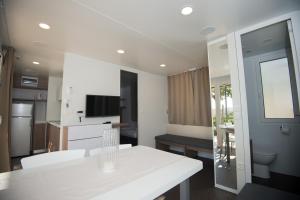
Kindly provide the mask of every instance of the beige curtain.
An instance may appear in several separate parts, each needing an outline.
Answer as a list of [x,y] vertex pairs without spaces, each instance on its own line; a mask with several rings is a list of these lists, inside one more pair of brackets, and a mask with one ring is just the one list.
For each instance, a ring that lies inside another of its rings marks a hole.
[[209,71],[208,67],[203,67],[192,72],[193,73],[194,101],[194,111],[195,109],[194,116],[194,124],[197,125],[202,126],[206,126],[210,127],[212,122],[211,113],[211,105],[210,92]]
[[201,126],[211,126],[211,117],[210,96],[209,79],[208,70],[208,66],[194,71],[190,71],[168,77],[168,100],[169,106],[168,110],[169,122],[171,124],[194,125]]
[[0,172],[3,172],[10,171],[10,123],[11,101],[11,96],[13,79],[14,63],[14,49],[9,47],[8,48],[4,48],[4,56],[2,68],[1,73],[0,96],[0,114],[2,117],[2,123],[0,126]]
[[186,72],[184,73],[168,77],[168,96],[169,96],[168,100],[169,110],[168,108],[169,123],[174,124],[187,124],[192,125],[194,122],[193,116],[194,110],[193,88],[192,84],[192,77],[190,73]]

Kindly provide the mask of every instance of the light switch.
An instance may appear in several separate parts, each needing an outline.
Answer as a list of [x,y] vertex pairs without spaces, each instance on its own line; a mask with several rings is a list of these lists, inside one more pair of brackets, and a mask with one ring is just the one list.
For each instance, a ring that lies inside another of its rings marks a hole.
[[0,115],[0,125],[2,125],[2,115]]

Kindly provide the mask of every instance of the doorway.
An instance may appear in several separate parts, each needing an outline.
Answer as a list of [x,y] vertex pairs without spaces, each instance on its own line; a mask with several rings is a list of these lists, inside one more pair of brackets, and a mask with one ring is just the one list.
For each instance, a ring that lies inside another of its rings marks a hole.
[[121,126],[120,131],[120,144],[131,144],[135,147],[138,143],[138,105],[137,107],[138,99],[137,93],[138,85],[138,75],[135,73],[130,72],[121,70],[121,82],[120,80],[121,85],[120,106],[121,113],[120,116],[120,121],[123,126]]
[[299,193],[300,177],[300,163],[297,146],[299,145],[300,138],[299,134],[300,130],[299,101],[298,97],[295,70],[291,40],[293,36],[289,21],[284,21],[241,35],[242,46],[247,99],[248,112],[249,134],[252,146],[252,157],[251,162],[252,170],[252,182],[291,192]]

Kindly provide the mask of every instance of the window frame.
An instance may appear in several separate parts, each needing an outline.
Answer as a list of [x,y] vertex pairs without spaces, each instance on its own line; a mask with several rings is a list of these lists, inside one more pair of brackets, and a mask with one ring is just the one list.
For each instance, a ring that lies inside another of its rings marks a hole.
[[[297,98],[297,93],[295,93],[294,87],[292,83],[293,79],[293,74],[291,74],[291,69],[290,62],[286,54],[284,55],[281,53],[275,53],[274,55],[270,55],[262,57],[261,57],[257,60],[255,69],[256,73],[257,89],[259,101],[259,105],[260,114],[259,118],[261,122],[268,123],[299,123],[300,121],[300,116],[298,115],[297,106],[297,100],[299,101]],[[261,63],[275,60],[284,59],[282,58],[287,58],[290,78],[290,82],[292,95],[293,106],[294,118],[266,118],[265,115],[264,98],[261,71]]]
[[[294,119],[296,115],[295,110],[295,106],[294,108],[295,102],[294,96],[293,94],[292,83],[291,79],[292,79],[290,72],[289,66],[288,59],[287,57],[284,57],[280,58],[269,60],[263,62],[259,62],[260,77],[261,93],[261,100],[263,103],[263,114],[265,119]],[[291,100],[293,105],[292,106],[292,113],[293,117],[267,117],[266,114],[267,114],[265,108],[265,94],[263,81],[262,66],[263,63],[266,63],[274,61],[282,60],[285,59],[287,63],[289,83],[289,87],[291,94]]]

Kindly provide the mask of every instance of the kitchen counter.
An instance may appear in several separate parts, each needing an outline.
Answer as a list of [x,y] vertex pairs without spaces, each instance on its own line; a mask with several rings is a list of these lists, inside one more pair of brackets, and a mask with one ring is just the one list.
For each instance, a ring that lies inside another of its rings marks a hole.
[[48,122],[44,121],[34,121],[34,124],[46,124]]
[[[101,123],[88,123],[84,122],[80,123],[68,123],[70,124],[63,123],[60,121],[48,121],[48,123],[58,128],[61,128],[65,126],[65,127],[80,126],[98,125],[103,124]],[[113,122],[111,125],[112,125],[112,128],[117,128],[126,127],[129,125],[126,123]]]
[[[62,128],[63,127],[83,126],[98,125],[100,125],[104,124],[102,122],[96,123],[98,122],[80,122],[66,123],[58,121],[50,121],[47,123],[53,124],[51,125],[57,126]],[[126,126],[128,124],[116,122],[112,122],[112,124],[111,124],[113,127],[114,128]]]

